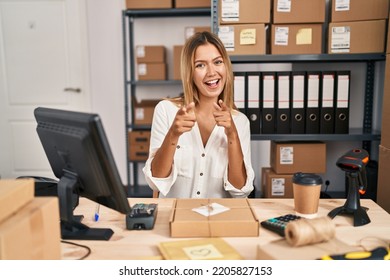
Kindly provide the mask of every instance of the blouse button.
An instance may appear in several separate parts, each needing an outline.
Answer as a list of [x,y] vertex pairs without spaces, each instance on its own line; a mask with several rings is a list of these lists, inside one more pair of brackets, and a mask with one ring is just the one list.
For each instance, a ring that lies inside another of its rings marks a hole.
[[180,145],[177,145],[177,149],[180,149]]
[[203,152],[201,156],[204,157],[205,157],[205,154]]
[[203,176],[203,173],[200,173],[200,176]]
[[197,195],[200,195],[200,192],[198,190]]

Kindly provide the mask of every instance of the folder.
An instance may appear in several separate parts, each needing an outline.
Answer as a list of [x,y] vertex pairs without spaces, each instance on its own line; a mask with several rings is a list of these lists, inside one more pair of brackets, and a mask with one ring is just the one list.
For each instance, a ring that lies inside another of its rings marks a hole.
[[234,90],[234,102],[238,110],[243,113],[246,114],[246,110],[245,106],[246,100],[246,92],[245,94],[246,87],[245,89],[246,81],[245,72],[235,72],[234,75],[234,84],[233,82]]
[[321,76],[321,80],[320,103],[320,134],[334,134],[334,105],[335,83],[335,71],[323,71]]
[[276,76],[274,72],[263,72],[261,79],[261,98],[262,102],[261,107],[261,134],[271,134],[275,133],[275,76]]
[[305,98],[306,104],[306,118],[305,116],[306,122],[306,134],[317,134],[320,132],[319,111],[319,104],[320,84],[321,72],[317,72],[313,71],[314,72],[307,72],[307,87],[306,100]]
[[253,72],[247,74],[247,84],[248,96],[247,103],[246,107],[247,115],[249,119],[250,123],[251,134],[260,134],[260,86],[261,78],[260,80],[261,72]]
[[305,102],[306,80],[306,72],[294,72],[293,70],[291,80],[292,85],[291,88],[291,118],[290,116],[291,122],[291,134],[305,134]]
[[335,100],[335,126],[334,133],[339,134],[345,134],[349,133],[349,113],[350,101],[349,103],[350,95],[350,71],[336,71],[336,95]]
[[276,94],[276,134],[290,134],[290,78],[291,72],[277,72]]

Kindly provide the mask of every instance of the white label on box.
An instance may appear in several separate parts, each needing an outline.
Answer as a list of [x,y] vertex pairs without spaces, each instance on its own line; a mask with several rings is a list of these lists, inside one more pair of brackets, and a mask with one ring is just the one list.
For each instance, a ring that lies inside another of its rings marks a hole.
[[271,195],[274,196],[284,196],[285,194],[285,179],[283,178],[272,178],[271,183]]
[[275,30],[275,39],[274,44],[277,45],[281,45],[286,46],[288,45],[288,41],[289,29],[288,27],[276,27]]
[[277,12],[291,12],[291,0],[278,0],[277,3]]
[[280,164],[285,165],[292,165],[293,163],[293,147],[280,147]]
[[145,57],[146,53],[145,55],[146,51],[145,53],[145,47],[143,46],[137,46],[136,51],[136,56],[140,58]]
[[218,35],[225,47],[225,48],[228,52],[230,51],[234,51],[235,48],[234,43],[234,27],[232,26],[220,26],[219,29]]
[[350,52],[350,27],[348,26],[340,26],[338,27],[332,27],[331,36],[331,52],[334,53],[345,53]]
[[335,0],[335,11],[349,11],[350,9],[350,0]]
[[144,120],[145,118],[144,108],[136,108],[135,111],[135,119],[138,120]]
[[239,0],[222,0],[221,7],[221,18],[223,22],[235,22],[239,21]]
[[193,27],[186,27],[185,30],[185,39],[189,39],[193,34],[194,36],[195,30],[195,28]]
[[140,64],[138,64],[138,75],[142,75],[142,76],[147,74],[147,65],[144,63]]

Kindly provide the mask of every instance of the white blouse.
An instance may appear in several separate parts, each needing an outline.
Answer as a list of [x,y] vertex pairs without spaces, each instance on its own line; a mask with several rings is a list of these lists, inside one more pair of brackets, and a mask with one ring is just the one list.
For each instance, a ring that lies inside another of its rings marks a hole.
[[151,169],[151,163],[156,152],[162,144],[166,135],[172,124],[179,108],[169,100],[163,100],[158,103],[154,111],[151,133],[149,157],[143,169],[146,181],[152,189],[160,192],[159,197],[180,198],[204,198],[247,197],[253,189],[254,172],[251,164],[250,137],[250,132],[249,121],[245,115],[238,111],[233,112],[232,117],[237,129],[241,145],[247,176],[246,182],[242,189],[237,189],[228,181],[227,170],[228,159],[227,154],[227,138],[223,127],[215,126],[209,138],[205,147],[202,142],[200,133],[197,122],[191,131],[182,134],[179,138],[174,157],[171,174],[166,178],[157,178],[152,176]]

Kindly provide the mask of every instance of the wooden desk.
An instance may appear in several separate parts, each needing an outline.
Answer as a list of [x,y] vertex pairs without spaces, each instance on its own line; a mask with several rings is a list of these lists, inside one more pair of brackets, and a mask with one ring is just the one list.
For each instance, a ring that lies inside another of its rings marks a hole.
[[[130,198],[128,202],[132,205],[138,202],[149,203],[158,203],[158,214],[154,230],[126,230],[125,215],[102,206],[100,208],[100,218],[98,222],[93,221],[95,206],[94,202],[81,198],[80,205],[76,208],[75,213],[84,215],[83,223],[91,227],[109,227],[115,232],[109,241],[92,241],[68,240],[80,244],[85,245],[91,248],[91,253],[87,259],[162,259],[157,246],[159,242],[185,239],[183,238],[170,238],[169,219],[174,199],[138,198]],[[390,241],[390,215],[372,200],[362,199],[361,205],[368,208],[368,213],[371,223],[358,227],[353,227],[353,221],[351,216],[336,216],[334,220],[336,224],[336,238],[350,245],[355,246],[364,238],[373,237]],[[256,260],[258,245],[265,245],[270,242],[282,238],[278,235],[260,227],[260,233],[258,237],[223,238],[232,246],[246,259]],[[294,212],[292,199],[261,199],[250,199],[251,205],[260,221],[270,218]],[[329,211],[344,204],[345,199],[320,199],[318,216],[326,216]],[[78,259],[86,253],[85,249],[67,244],[62,244],[62,253],[63,259]]]

